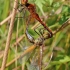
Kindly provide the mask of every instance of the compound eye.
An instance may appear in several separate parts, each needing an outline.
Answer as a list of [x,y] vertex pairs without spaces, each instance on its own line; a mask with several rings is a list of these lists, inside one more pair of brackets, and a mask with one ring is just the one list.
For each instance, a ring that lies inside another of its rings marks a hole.
[[22,5],[23,4],[25,4],[29,1],[27,0],[21,0]]

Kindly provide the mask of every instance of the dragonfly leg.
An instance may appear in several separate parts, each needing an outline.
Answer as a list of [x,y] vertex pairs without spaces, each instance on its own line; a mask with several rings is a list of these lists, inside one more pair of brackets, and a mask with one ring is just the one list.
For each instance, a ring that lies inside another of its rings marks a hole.
[[37,26],[34,30],[39,36],[43,41],[44,37],[43,35],[44,33],[44,28],[40,28],[37,32],[36,29],[38,28]]
[[36,32],[40,37],[40,35],[36,30],[36,29],[33,30]]
[[44,28],[40,28],[42,29],[39,29],[39,31],[42,37],[45,37],[43,36],[44,32]]

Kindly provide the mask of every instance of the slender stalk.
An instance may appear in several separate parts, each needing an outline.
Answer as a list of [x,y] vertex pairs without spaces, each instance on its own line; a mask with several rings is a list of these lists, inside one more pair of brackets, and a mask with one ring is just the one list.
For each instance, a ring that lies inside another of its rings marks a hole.
[[12,15],[13,14],[9,15],[6,19],[1,22],[0,21],[0,26],[1,26],[10,19],[11,19]]
[[43,43],[40,47],[40,55],[39,66],[39,70],[42,70],[42,65],[43,53],[43,49],[44,45]]
[[[8,35],[6,43],[6,47],[4,53],[3,60],[1,68],[1,70],[5,70],[7,59],[9,50],[11,38],[12,37],[12,33],[14,24],[15,14],[16,16],[16,10],[15,10],[17,8],[17,4],[18,0],[15,0],[14,2],[14,6],[12,14],[12,16],[9,29]],[[15,9],[14,9],[14,8],[15,8]]]
[[15,58],[10,62],[7,64],[6,63],[6,67],[7,67],[13,63],[17,60],[23,57],[28,53],[32,51],[36,48],[36,45],[33,45],[31,46],[27,49],[21,54]]
[[70,24],[69,21],[70,21],[70,17],[67,21],[62,24],[60,28],[59,28],[53,33],[54,35],[66,27]]

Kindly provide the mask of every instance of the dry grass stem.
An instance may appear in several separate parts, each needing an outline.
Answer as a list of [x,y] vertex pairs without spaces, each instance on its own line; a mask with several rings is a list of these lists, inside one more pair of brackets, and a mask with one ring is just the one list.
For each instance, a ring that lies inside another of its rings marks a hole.
[[55,35],[57,33],[62,30],[69,25],[70,18],[65,22],[64,22],[62,26],[55,31],[54,32],[53,34]]
[[[7,40],[5,49],[3,59],[1,70],[5,70],[7,59],[9,50],[11,37],[12,37],[12,32],[14,24],[15,14],[16,16],[16,10],[15,10],[17,7],[17,1],[19,0],[15,0],[14,2],[14,6],[11,19],[9,30]],[[14,8],[15,8],[15,9],[14,10]]]
[[42,70],[42,66],[43,54],[43,49],[44,45],[43,43],[40,47],[40,53],[39,64],[39,70]]
[[3,56],[4,51],[0,51],[0,60]]
[[21,54],[17,57],[7,64],[6,63],[6,67],[7,67],[13,63],[17,60],[23,57],[28,53],[32,51],[36,48],[36,45],[33,45],[31,46],[27,49]]
[[19,70],[17,69],[21,68],[21,66],[17,66],[19,67],[12,69],[15,70]]
[[25,34],[22,35],[22,36],[18,38],[14,44],[14,46],[17,45],[21,40],[22,42],[22,40],[25,36]]
[[0,26],[1,26],[6,22],[11,19],[12,15],[11,13],[11,15],[6,18],[6,19],[1,22],[0,21]]

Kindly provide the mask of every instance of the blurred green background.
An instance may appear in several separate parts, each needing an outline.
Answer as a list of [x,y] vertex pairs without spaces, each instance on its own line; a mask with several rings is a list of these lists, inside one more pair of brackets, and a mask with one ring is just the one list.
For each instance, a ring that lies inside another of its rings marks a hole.
[[[43,58],[42,62],[43,62],[42,66],[42,70],[70,70],[70,25],[69,25],[61,31],[59,32],[50,39],[45,40],[44,44],[45,46],[43,52]],[[57,0],[59,1],[55,0],[29,0],[29,3],[31,3],[35,4],[36,10],[36,11],[45,23],[47,23],[48,27],[49,27],[54,31],[61,26],[64,22],[70,18],[70,1],[68,0]],[[11,40],[9,53],[8,56],[7,63],[8,63],[19,55],[26,49],[30,46],[32,45],[25,36],[25,38],[23,38],[23,40],[16,46],[14,46],[14,44],[18,38],[22,36],[25,32],[26,27],[26,23],[29,17],[28,17],[30,13],[29,14],[28,10],[24,9],[21,13],[20,11],[16,16],[14,24],[14,27]],[[32,52],[31,52],[24,57],[23,59],[21,58],[17,61],[12,64],[5,69],[8,70],[15,70],[16,67],[20,67],[16,70],[38,70],[39,65],[37,61],[38,61],[40,56],[39,55],[39,49],[41,48],[37,48]],[[1,22],[5,19],[12,13],[13,5],[14,1],[12,0],[0,0],[0,22]],[[9,19],[7,23],[6,21],[3,25],[0,26],[0,54],[2,55],[4,51],[6,45],[6,41],[8,33],[10,22],[10,21]],[[29,32],[35,39],[39,37],[38,34],[35,33],[33,29],[31,29],[35,24],[39,23],[39,22],[32,18],[30,22],[29,21],[30,25],[29,28]],[[50,56],[53,52],[53,56],[51,61],[49,65],[48,63],[49,62],[50,59]],[[2,58],[2,57],[0,57],[0,66],[1,68]],[[39,26],[39,28],[44,28],[41,26]],[[22,18],[19,17],[24,17]],[[48,64],[48,66],[46,65]],[[19,1],[20,3],[20,0]]]

